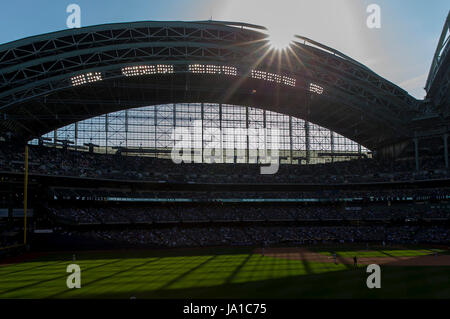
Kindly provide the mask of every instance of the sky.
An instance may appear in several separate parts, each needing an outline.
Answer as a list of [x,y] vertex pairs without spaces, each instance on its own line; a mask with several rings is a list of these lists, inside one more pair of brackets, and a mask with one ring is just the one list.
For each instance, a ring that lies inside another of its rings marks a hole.
[[[274,33],[298,34],[309,38],[338,50],[367,66],[375,72],[401,87],[417,98],[423,98],[425,94],[424,87],[433,57],[450,5],[449,0],[259,0],[68,0],[20,0],[10,1],[2,0],[0,14],[0,40],[1,44],[29,36],[66,29],[67,5],[78,4],[81,9],[81,26],[85,26],[109,23],[152,20],[182,20],[186,21],[205,20],[219,20],[245,22],[266,26]],[[377,4],[380,8],[381,26],[378,30],[368,28],[366,22],[369,15],[366,10],[370,4]]]

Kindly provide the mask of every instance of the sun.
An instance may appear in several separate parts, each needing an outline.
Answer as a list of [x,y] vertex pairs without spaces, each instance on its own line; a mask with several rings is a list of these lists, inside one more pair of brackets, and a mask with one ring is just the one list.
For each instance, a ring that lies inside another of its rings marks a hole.
[[268,38],[270,47],[277,50],[283,50],[289,47],[293,41],[294,37],[291,33],[282,28],[274,28],[268,30]]

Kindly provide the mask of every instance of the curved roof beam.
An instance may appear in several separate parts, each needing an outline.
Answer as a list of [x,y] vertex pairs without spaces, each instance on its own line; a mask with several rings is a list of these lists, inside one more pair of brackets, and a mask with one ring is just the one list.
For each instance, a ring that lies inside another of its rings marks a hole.
[[[128,90],[137,96],[128,97],[140,105],[150,105],[175,102],[225,102],[252,106],[263,105],[279,112],[303,118],[331,129],[372,149],[396,139],[405,138],[409,135],[408,121],[419,112],[419,102],[397,86],[377,75],[368,68],[340,52],[305,37],[296,36],[297,41],[281,54],[269,49],[266,27],[237,22],[211,21],[181,22],[146,21],[142,22],[108,24],[60,31],[15,41],[0,46],[0,112],[5,120],[0,123],[0,131],[13,130],[23,131],[23,119],[31,114],[35,117],[29,120],[30,127],[38,127],[32,121],[49,123],[47,127],[35,129],[37,135],[44,129],[49,131],[67,122],[70,114],[89,116],[117,109],[126,99],[126,94],[118,94],[116,90]],[[169,64],[174,68],[173,74],[157,76],[147,75],[137,79],[141,87],[155,88],[152,94],[146,95],[128,87],[137,84],[122,74],[122,68],[129,66]],[[233,80],[215,75],[205,75],[191,74],[189,68],[191,64],[225,65],[235,67],[237,72]],[[74,87],[71,78],[89,72],[100,72],[102,81]],[[97,107],[95,113],[78,114],[79,108],[95,100]],[[283,87],[284,76],[294,83],[294,87]],[[170,97],[160,98],[169,88],[174,100]],[[92,101],[83,98],[83,94],[88,94]],[[147,100],[139,100],[139,96],[146,96]],[[52,117],[60,119],[54,122],[49,121]],[[219,87],[222,91],[212,95]]]

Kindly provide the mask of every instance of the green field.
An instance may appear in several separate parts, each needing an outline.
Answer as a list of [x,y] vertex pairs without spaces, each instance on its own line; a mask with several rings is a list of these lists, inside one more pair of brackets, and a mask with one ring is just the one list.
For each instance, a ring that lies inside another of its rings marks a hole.
[[[450,266],[418,267],[382,266],[382,289],[368,289],[366,285],[367,274],[363,266],[356,268],[342,264],[312,262],[305,260],[290,260],[253,254],[250,249],[192,249],[188,250],[101,252],[76,253],[76,261],[72,262],[72,254],[50,254],[25,262],[0,267],[0,298],[127,298],[133,297],[140,298],[450,298]],[[66,284],[67,275],[66,266],[73,263],[78,264],[81,268],[81,289],[67,289]],[[404,253],[421,255],[430,250],[395,250],[395,253]],[[375,255],[382,251],[367,251]],[[393,254],[392,249],[384,252]]]

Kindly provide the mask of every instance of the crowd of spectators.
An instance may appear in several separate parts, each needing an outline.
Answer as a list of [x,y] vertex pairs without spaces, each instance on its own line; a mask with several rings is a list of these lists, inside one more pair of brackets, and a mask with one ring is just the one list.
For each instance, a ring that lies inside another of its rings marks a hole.
[[346,243],[361,242],[383,242],[393,244],[412,244],[425,243],[446,244],[450,243],[450,233],[448,228],[434,226],[430,227],[406,226],[393,227],[373,226],[337,226],[303,227],[291,226],[287,227],[271,226],[238,226],[234,227],[228,226],[220,227],[193,227],[185,228],[179,227],[145,230],[98,230],[85,232],[73,231],[64,231],[63,234],[70,236],[86,236],[92,240],[109,241],[119,243],[124,243],[134,246],[181,247],[216,246],[246,246],[288,244],[312,244],[330,242]]
[[80,208],[59,208],[55,207],[49,208],[54,216],[81,224],[96,224],[101,223],[108,224],[119,223],[117,224],[164,222],[194,222],[217,221],[274,221],[319,220],[403,220],[434,219],[450,219],[450,209],[440,208],[432,208],[426,205],[364,206],[365,207],[353,206],[344,207],[328,206],[266,205],[227,205],[209,204],[189,205],[175,204],[171,205],[142,207],[128,207]]
[[22,239],[23,234],[20,228],[16,227],[8,227],[5,225],[1,225],[0,223],[0,248],[3,248],[18,245],[23,243],[23,237]]
[[125,198],[142,199],[164,199],[168,201],[175,199],[189,199],[192,201],[219,201],[224,199],[312,199],[322,201],[341,201],[345,199],[349,199],[371,201],[391,201],[408,199],[413,200],[438,199],[446,199],[450,194],[450,188],[442,187],[443,188],[411,189],[385,189],[358,191],[360,190],[332,190],[328,189],[312,191],[284,191],[280,192],[260,191],[199,191],[195,192],[191,191],[162,191],[156,190],[151,192],[147,191],[86,189],[68,188],[57,188],[53,189],[53,195],[55,199],[94,200],[107,198],[120,200]]
[[[270,175],[260,174],[260,166],[253,164],[212,164],[186,163],[176,164],[169,159],[140,156],[123,156],[119,154],[100,154],[53,147],[39,146],[30,146],[30,172],[36,174],[56,175],[97,178],[176,182],[229,183],[348,183],[417,180],[441,178],[448,178],[450,174],[449,170],[443,168],[443,159],[437,158],[430,158],[424,161],[423,169],[416,173],[413,161],[396,161],[369,159],[360,159],[322,164],[298,165],[282,164],[276,174]],[[24,153],[23,149],[3,142],[0,148],[0,171],[23,171]]]

